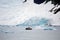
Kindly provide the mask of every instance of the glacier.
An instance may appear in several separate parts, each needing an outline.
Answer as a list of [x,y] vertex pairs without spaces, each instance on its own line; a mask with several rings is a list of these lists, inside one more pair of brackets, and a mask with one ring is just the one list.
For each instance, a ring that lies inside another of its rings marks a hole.
[[17,24],[17,26],[37,26],[44,25],[48,25],[50,20],[46,18],[41,18],[37,17],[33,17],[27,20],[23,23],[21,24]]

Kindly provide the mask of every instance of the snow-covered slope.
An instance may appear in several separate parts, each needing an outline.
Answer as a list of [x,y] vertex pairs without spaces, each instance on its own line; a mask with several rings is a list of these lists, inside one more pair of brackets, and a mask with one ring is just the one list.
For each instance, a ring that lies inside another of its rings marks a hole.
[[0,24],[8,25],[6,24],[11,25],[15,25],[20,23],[20,24],[29,19],[32,17],[36,16],[42,18],[42,17],[45,18],[43,17],[47,18],[51,18],[53,20],[52,23],[53,24],[58,24],[56,25],[60,24],[60,14],[59,13],[55,15],[52,13],[54,12],[50,13],[49,10],[54,7],[53,6],[51,3],[51,2],[46,3],[48,4],[41,3],[43,4],[38,5],[33,2],[33,0],[27,0],[27,2],[23,3],[24,0],[23,1],[21,0],[3,0],[1,1],[0,2],[0,11],[1,9],[0,14]]

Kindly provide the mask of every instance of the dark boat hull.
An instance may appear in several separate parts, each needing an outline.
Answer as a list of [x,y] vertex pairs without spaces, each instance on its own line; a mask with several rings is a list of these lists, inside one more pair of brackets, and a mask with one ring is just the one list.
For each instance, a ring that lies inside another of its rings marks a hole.
[[32,30],[32,28],[26,28],[26,30]]

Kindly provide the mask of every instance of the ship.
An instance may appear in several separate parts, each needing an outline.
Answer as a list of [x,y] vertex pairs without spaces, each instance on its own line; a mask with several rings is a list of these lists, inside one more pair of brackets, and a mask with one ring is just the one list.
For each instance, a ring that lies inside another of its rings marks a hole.
[[32,28],[30,27],[28,27],[24,29],[28,30],[32,30]]

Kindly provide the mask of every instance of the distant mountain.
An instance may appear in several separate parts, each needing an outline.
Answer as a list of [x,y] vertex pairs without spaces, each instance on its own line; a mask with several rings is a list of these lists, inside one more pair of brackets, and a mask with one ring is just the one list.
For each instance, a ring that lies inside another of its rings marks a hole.
[[45,18],[33,17],[31,18],[30,19],[25,21],[24,23],[16,25],[17,26],[36,26],[48,24],[48,22],[49,20]]

